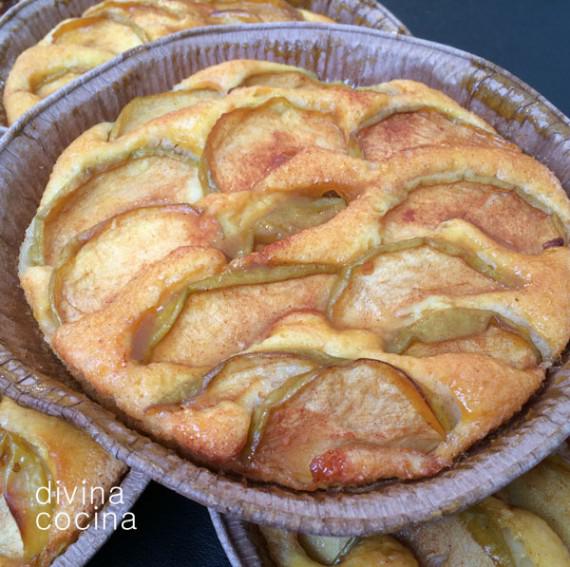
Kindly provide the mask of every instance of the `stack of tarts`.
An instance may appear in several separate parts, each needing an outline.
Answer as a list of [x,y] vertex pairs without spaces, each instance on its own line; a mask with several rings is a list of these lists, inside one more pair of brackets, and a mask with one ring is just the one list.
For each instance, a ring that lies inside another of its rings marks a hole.
[[2,397],[0,401],[0,567],[47,566],[85,531],[105,502],[113,488],[119,485],[126,470],[123,464],[110,456],[86,434],[58,418],[47,416],[30,409],[23,408],[7,397]]
[[[461,513],[441,520],[406,529],[396,536],[378,535],[361,538],[348,537],[340,538],[296,534],[273,528],[260,528],[263,539],[257,548],[264,564],[280,567],[318,567],[324,565],[339,565],[345,567],[472,567],[567,567],[570,563],[570,467],[566,458],[555,454],[509,485],[506,489]],[[251,536],[255,538],[255,531],[251,529]]]
[[21,251],[20,280],[46,339],[63,363],[98,399],[115,408],[143,430],[212,468],[301,490],[356,486],[390,478],[426,478],[452,465],[461,454],[513,416],[542,385],[546,371],[558,358],[569,340],[570,202],[553,173],[498,135],[491,126],[439,92],[415,81],[397,80],[366,88],[322,83],[305,70],[267,62],[236,60],[200,71],[164,94],[133,99],[113,123],[97,124],[74,141],[58,159]]

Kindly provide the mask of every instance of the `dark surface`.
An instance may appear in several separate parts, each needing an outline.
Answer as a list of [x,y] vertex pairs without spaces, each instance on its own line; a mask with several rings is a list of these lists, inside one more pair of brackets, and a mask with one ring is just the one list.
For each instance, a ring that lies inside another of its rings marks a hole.
[[132,510],[136,519],[136,531],[118,531],[89,564],[92,567],[143,567],[191,566],[226,567],[230,565],[217,539],[215,531],[211,523],[207,509],[155,483],[151,483]]
[[[484,57],[511,71],[538,90],[565,113],[570,115],[570,2],[565,0],[406,0],[385,0],[384,4],[406,23],[414,35],[455,46]],[[117,532],[90,564],[91,567],[125,566],[132,567],[178,566],[220,567],[229,565],[219,544],[205,509],[157,485],[152,483],[134,508],[138,531]]]
[[536,89],[566,114],[570,114],[570,97],[568,92],[570,85],[570,2],[566,0],[386,0],[382,3],[408,26],[413,35],[457,47],[485,58],[510,71]]

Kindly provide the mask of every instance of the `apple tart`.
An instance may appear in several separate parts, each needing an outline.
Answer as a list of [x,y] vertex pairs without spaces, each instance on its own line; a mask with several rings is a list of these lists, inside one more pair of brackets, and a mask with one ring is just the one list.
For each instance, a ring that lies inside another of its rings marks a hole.
[[566,245],[570,219],[570,201],[552,173],[442,93],[414,81],[399,80],[364,88],[322,83],[303,69],[259,61],[232,61],[198,72],[167,93],[133,99],[112,123],[100,123],[78,137],[59,157],[21,251],[20,280],[44,336],[67,367],[96,397],[115,408],[137,426],[209,467],[302,490],[365,484],[388,478],[410,479],[434,475],[515,414],[542,385],[547,368],[558,360],[570,337],[569,301],[570,253]]
[[110,456],[87,435],[60,419],[21,407],[7,397],[0,400],[0,567],[13,567],[26,565],[47,566],[70,544],[76,539],[89,523],[97,509],[101,507],[111,488],[119,481],[126,469],[121,463]]
[[406,529],[399,536],[403,543],[393,536],[378,535],[362,538],[317,536],[264,527],[260,527],[269,556],[277,567],[317,567],[323,565],[338,565],[346,567],[415,567],[419,565],[445,567],[516,567],[567,567],[570,563],[570,541],[568,528],[570,493],[570,468],[564,459],[557,455],[550,457],[495,496],[491,497],[459,514]]
[[377,535],[364,538],[315,536],[300,533],[296,534],[275,528],[260,527],[267,548],[271,559],[277,567],[317,567],[329,565],[338,565],[344,567],[420,567],[418,562],[411,551],[394,537],[387,535]]
[[64,20],[54,28],[38,43],[24,51],[16,60],[8,76],[5,87],[3,101],[9,125],[13,123],[25,112],[46,97],[93,68],[132,48],[176,32],[202,26],[293,21],[321,23],[333,23],[332,18],[307,10],[293,7],[285,0],[105,0],[86,10],[80,17]]

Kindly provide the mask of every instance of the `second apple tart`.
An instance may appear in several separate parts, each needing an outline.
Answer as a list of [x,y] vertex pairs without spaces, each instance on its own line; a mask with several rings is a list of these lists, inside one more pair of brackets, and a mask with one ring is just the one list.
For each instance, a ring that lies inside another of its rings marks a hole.
[[97,124],[74,141],[58,159],[21,251],[21,283],[47,341],[69,369],[98,398],[130,418],[138,427],[210,467],[302,490],[361,485],[388,478],[409,479],[434,475],[514,415],[541,386],[548,368],[558,360],[570,336],[569,300],[570,254],[566,246],[570,220],[570,202],[553,173],[497,134],[491,126],[437,90],[404,79],[364,88],[322,83],[304,69],[257,61],[233,61],[198,72],[167,93],[133,99],[112,123]]
[[[8,75],[3,95],[3,102],[10,125],[42,100],[77,78],[126,51],[181,31],[206,26],[286,22],[334,23],[332,19],[320,14],[294,7],[285,0],[104,0],[89,7],[81,16],[63,20],[36,44],[27,48],[18,56]],[[47,20],[58,16],[46,14]]]

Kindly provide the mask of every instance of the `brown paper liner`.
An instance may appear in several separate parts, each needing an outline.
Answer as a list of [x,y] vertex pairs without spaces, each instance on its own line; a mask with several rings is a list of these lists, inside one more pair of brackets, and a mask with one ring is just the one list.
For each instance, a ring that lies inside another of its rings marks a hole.
[[[221,514],[209,508],[210,517],[220,543],[233,567],[277,567],[270,555],[267,544],[261,532],[257,526],[232,516]],[[439,567],[449,564],[449,550],[447,544],[443,545],[439,541],[435,541],[431,538],[419,537],[413,528],[407,528],[395,534],[397,538],[410,548],[422,567]],[[565,442],[557,451],[570,465],[570,452],[568,446]],[[466,557],[466,562],[470,559]]]
[[[570,184],[570,122],[554,107],[517,78],[482,59],[448,47],[413,38],[350,26],[272,24],[268,25],[197,30],[168,37],[151,46],[142,46],[95,70],[38,105],[0,140],[0,387],[10,395],[27,395],[33,407],[63,416],[85,430],[119,458],[176,491],[203,504],[257,522],[322,534],[360,534],[395,531],[411,522],[424,521],[468,505],[493,493],[542,459],[570,434],[570,371],[554,368],[545,387],[513,421],[476,446],[451,469],[432,478],[413,482],[387,482],[355,491],[301,493],[271,485],[261,485],[218,474],[177,456],[175,452],[126,427],[117,417],[72,388],[77,387],[44,343],[18,285],[16,267],[19,245],[35,211],[52,167],[62,150],[84,130],[100,121],[113,120],[132,97],[163,91],[197,70],[228,59],[243,58],[268,59],[306,67],[325,79],[367,85],[398,77],[420,80],[443,91],[487,120],[506,136],[552,169],[568,191]],[[46,382],[45,375],[57,376],[62,382]]]

